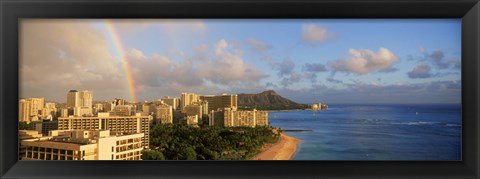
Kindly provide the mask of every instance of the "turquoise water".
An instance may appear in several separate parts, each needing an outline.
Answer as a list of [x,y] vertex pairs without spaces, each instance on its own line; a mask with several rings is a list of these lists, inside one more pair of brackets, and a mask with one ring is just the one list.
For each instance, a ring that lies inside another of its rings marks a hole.
[[329,110],[315,111],[303,111],[269,112],[269,121],[271,126],[287,129],[303,129],[314,131],[296,132],[286,132],[285,134],[303,140],[299,144],[293,160],[461,160],[461,105],[330,105]]

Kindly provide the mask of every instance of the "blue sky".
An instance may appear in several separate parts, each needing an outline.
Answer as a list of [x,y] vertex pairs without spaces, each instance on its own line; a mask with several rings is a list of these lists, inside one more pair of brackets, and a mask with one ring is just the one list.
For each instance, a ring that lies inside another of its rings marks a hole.
[[[21,35],[25,37],[21,71],[23,89],[21,93],[24,97],[44,96],[60,101],[64,100],[64,95],[57,97],[60,92],[72,88],[93,90],[97,100],[108,100],[117,97],[130,99],[125,80],[125,75],[121,68],[122,63],[121,56],[125,55],[133,71],[138,99],[143,100],[157,99],[166,95],[177,96],[183,91],[196,92],[200,94],[241,93],[258,93],[264,90],[273,89],[283,96],[301,103],[323,102],[332,103],[460,103],[461,69],[461,19],[418,19],[414,20],[384,19],[334,19],[234,20],[207,19],[181,20],[131,20],[110,20],[118,34],[124,47],[124,52],[119,54],[112,38],[112,32],[107,29],[104,20],[28,20],[22,22],[22,27],[39,30],[46,34],[26,30]],[[58,85],[53,81],[39,84],[29,77],[36,74],[35,70],[49,71],[50,76],[64,76],[63,80],[77,81]],[[48,66],[40,67],[33,60],[38,58],[57,64],[67,58],[71,60],[65,64],[65,71]],[[45,48],[34,54],[30,49]],[[81,45],[75,36],[82,35]],[[72,65],[79,68],[68,70]],[[45,35],[54,32],[56,35]],[[52,91],[59,92],[55,96]]]

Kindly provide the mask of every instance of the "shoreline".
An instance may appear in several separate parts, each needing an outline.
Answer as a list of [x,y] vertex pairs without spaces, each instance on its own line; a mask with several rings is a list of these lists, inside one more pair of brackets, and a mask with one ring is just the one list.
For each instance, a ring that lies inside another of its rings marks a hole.
[[279,141],[273,144],[268,144],[263,147],[263,151],[252,158],[249,160],[291,160],[291,159],[296,152],[297,150],[297,144],[302,141],[298,139],[281,133]]
[[272,112],[282,112],[297,111],[318,111],[327,110],[328,108],[325,109],[315,110],[307,108],[308,109],[293,109],[277,110],[265,110],[263,111]]
[[295,111],[299,111],[308,110],[306,109],[284,109],[282,110],[265,110],[263,111],[272,112],[282,112]]

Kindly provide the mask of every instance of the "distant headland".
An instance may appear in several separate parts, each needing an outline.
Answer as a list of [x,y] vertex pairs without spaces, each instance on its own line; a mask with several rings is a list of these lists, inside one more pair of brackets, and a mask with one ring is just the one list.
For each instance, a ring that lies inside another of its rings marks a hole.
[[281,96],[273,90],[268,90],[260,93],[254,94],[246,94],[244,93],[238,94],[238,109],[249,110],[254,108],[258,110],[280,111],[287,110],[308,110],[312,109],[314,110],[325,109],[329,106],[323,104],[323,108],[318,106],[319,103],[312,104],[301,104],[294,101]]

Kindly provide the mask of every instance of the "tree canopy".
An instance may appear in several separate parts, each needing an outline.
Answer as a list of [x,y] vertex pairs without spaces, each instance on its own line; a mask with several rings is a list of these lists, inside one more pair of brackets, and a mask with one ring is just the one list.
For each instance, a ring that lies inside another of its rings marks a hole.
[[168,125],[160,124],[152,124],[150,131],[150,151],[144,151],[142,158],[144,160],[229,160],[242,160],[249,159],[259,153],[263,145],[267,143],[273,143],[279,140],[279,134],[274,132],[268,127],[259,126],[255,127],[233,127],[205,126],[200,128],[179,124]]

